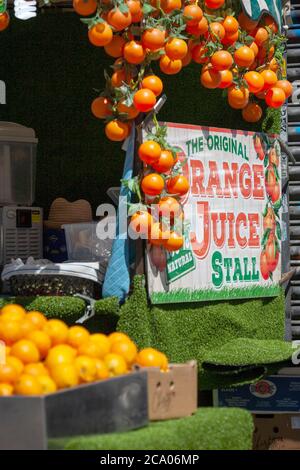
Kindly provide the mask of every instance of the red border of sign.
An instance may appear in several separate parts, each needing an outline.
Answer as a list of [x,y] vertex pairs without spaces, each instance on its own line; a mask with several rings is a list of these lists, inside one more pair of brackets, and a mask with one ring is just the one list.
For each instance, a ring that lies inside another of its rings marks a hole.
[[[203,130],[203,129],[212,131],[217,132],[231,133],[234,132],[239,135],[246,135],[265,134],[262,132],[257,132],[244,130],[240,130],[224,128],[220,128],[216,127],[206,126],[187,124],[168,122],[164,122],[164,123],[167,127],[178,128],[190,129],[195,130],[200,129],[198,130]],[[272,138],[277,136],[279,134],[267,134]]]

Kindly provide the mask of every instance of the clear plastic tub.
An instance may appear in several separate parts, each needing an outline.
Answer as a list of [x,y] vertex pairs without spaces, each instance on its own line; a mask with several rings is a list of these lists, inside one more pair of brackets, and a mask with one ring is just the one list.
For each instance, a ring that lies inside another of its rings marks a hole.
[[34,130],[17,124],[0,121],[0,205],[19,205],[32,206],[35,197],[36,150],[37,141]]
[[64,224],[62,227],[65,231],[66,242],[69,261],[99,261],[103,265],[107,264],[111,253],[113,239],[108,238],[104,239],[97,238],[97,228],[98,222],[92,222],[90,223]]

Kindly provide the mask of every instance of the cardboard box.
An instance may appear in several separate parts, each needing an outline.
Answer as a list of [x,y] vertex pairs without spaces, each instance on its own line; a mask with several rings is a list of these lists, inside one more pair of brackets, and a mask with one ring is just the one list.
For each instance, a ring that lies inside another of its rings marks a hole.
[[142,427],[148,424],[147,372],[139,371],[99,382],[83,385],[44,396],[26,396],[0,397],[0,450],[38,450],[47,449],[48,438],[125,431]]
[[288,414],[276,414],[270,415],[253,414],[255,428],[253,436],[253,450],[300,450],[300,415],[295,415],[290,413]]
[[191,361],[185,364],[170,364],[168,372],[161,372],[159,368],[146,368],[148,376],[148,398],[149,420],[164,420],[183,417],[192,415],[197,409],[198,391],[198,382],[197,365],[196,361]]
[[285,375],[274,375],[262,379],[256,383],[235,388],[227,389],[222,388],[214,391],[214,406],[227,407],[235,407],[244,408],[255,413],[271,414],[278,413],[300,413],[300,375],[291,376]]

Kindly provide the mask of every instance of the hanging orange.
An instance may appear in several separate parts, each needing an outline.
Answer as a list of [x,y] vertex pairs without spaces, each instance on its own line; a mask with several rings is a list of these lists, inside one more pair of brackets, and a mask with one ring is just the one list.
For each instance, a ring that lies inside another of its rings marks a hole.
[[183,10],[183,13],[184,17],[189,18],[186,20],[188,25],[194,25],[198,23],[203,17],[203,12],[201,8],[196,4],[189,4],[191,5],[186,5]]
[[202,85],[206,88],[212,89],[216,88],[220,85],[221,81],[221,76],[220,72],[214,69],[211,64],[207,64],[209,65],[204,66],[201,73],[200,80]]
[[143,16],[143,13],[141,4],[139,0],[127,0],[127,5],[131,14],[132,22],[133,23],[140,22]]
[[253,50],[249,48],[251,47],[245,46],[240,46],[234,53],[234,59],[236,64],[241,67],[250,67],[253,62],[255,58]]
[[162,150],[162,151],[158,160],[153,163],[152,162],[152,167],[157,171],[161,173],[165,173],[171,170],[171,169],[174,165],[175,161],[172,154],[169,150]]
[[91,105],[91,109],[92,113],[96,118],[100,119],[104,119],[111,115],[112,115],[111,105],[112,105],[110,101],[105,97],[100,96],[94,99]]
[[278,80],[275,87],[280,88],[284,91],[286,98],[286,99],[290,97],[292,95],[293,91],[293,87],[291,83],[287,80]]
[[221,77],[221,81],[219,85],[218,84],[218,88],[224,89],[227,88],[232,85],[233,81],[233,75],[231,71],[229,70],[222,70],[224,71],[220,71]]
[[180,10],[182,6],[182,4],[181,0],[161,0],[160,5],[161,3],[161,7],[165,13],[170,13],[175,10]]
[[129,128],[128,124],[117,119],[114,119],[106,124],[105,129],[105,133],[108,139],[114,141],[119,142],[124,140],[128,137],[129,133]]
[[166,55],[172,60],[180,60],[184,58],[188,51],[188,48],[186,43],[183,39],[177,38],[173,38],[169,39],[165,46]]
[[142,112],[147,112],[151,110],[155,106],[156,102],[156,98],[154,93],[150,89],[144,88],[142,88],[136,92],[133,99],[135,108]]
[[262,109],[258,104],[254,103],[249,103],[242,111],[242,115],[244,120],[248,122],[253,123],[257,122],[261,119],[262,115]]
[[179,73],[182,68],[182,61],[178,59],[176,60],[171,60],[167,55],[163,55],[160,60],[159,65],[162,72],[168,75],[173,75]]
[[162,149],[158,143],[152,140],[150,140],[143,142],[139,147],[138,152],[139,158],[145,163],[151,165],[155,162],[160,158]]
[[168,179],[166,186],[167,188],[167,192],[171,194],[177,194],[181,196],[185,194],[189,191],[189,183],[186,177],[182,175],[178,175]]
[[225,1],[226,0],[205,0],[205,5],[210,9],[218,9],[222,7],[224,5]]
[[187,34],[193,35],[196,37],[198,37],[207,33],[209,26],[208,22],[205,16],[203,16],[203,18],[196,24],[187,24],[186,31],[189,33]]
[[121,31],[128,27],[131,23],[132,19],[130,11],[124,13],[118,8],[114,8],[109,11],[109,12],[107,16],[107,22],[117,31]]
[[165,185],[164,179],[159,174],[153,173],[151,173],[145,176],[144,176],[141,182],[141,188],[144,193],[150,196],[155,196],[160,194],[164,188],[164,183]]
[[232,67],[233,61],[232,55],[227,51],[223,50],[221,50],[214,53],[211,58],[211,64],[213,65],[214,69],[220,71],[224,70],[229,69]]
[[124,102],[119,102],[117,106],[118,113],[120,113],[127,114],[127,118],[130,119],[135,119],[139,114],[139,110],[138,110],[133,106],[135,105],[128,106],[123,103]]
[[1,14],[0,15],[0,31],[4,31],[9,25],[10,21],[10,17],[8,13],[9,12],[5,12]]
[[76,13],[82,16],[89,16],[95,13],[97,9],[97,1],[95,0],[73,0],[73,7]]
[[284,103],[286,99],[286,97],[285,93],[282,89],[275,86],[271,88],[267,91],[265,100],[266,100],[267,105],[273,108],[277,108],[281,107]]
[[143,62],[146,56],[146,52],[140,42],[132,40],[133,41],[128,42],[125,44],[123,53],[126,60],[128,62],[132,64],[139,64]]
[[110,43],[113,37],[113,33],[111,28],[106,22],[102,22],[93,26],[88,32],[88,36],[90,41],[94,46],[101,47],[106,45]]
[[152,51],[159,49],[163,47],[164,47],[166,36],[166,32],[167,31],[156,28],[149,28],[151,29],[147,29],[143,32],[141,41],[143,45],[143,47],[151,50]]
[[104,47],[105,52],[112,57],[117,58],[121,57],[123,55],[123,51],[125,43],[126,43],[125,39],[121,36],[115,34],[114,36],[113,34],[112,40],[106,45]]
[[154,93],[156,97],[160,95],[162,93],[163,89],[163,83],[161,79],[158,76],[154,75],[149,75],[145,77],[144,78],[141,84],[142,88],[146,88],[150,90]]
[[177,251],[181,248],[182,248],[184,242],[183,237],[182,235],[178,234],[174,231],[173,230],[170,234],[170,235],[169,239],[165,240],[164,239],[163,245],[167,251],[171,252],[173,251]]
[[236,18],[230,15],[226,16],[222,24],[225,30],[226,35],[229,34],[229,35],[233,34],[237,32],[239,28],[239,23],[236,19]]
[[263,89],[264,85],[264,80],[263,76],[259,73],[255,71],[248,71],[244,76],[244,78],[248,85],[249,91],[252,93],[257,93],[261,91]]
[[209,29],[211,36],[212,41],[214,42],[217,40],[222,41],[225,36],[225,30],[223,26],[220,22],[213,22],[209,24]]
[[232,85],[228,90],[228,101],[231,107],[235,109],[242,109],[248,104],[249,98],[249,92],[248,88],[240,86]]

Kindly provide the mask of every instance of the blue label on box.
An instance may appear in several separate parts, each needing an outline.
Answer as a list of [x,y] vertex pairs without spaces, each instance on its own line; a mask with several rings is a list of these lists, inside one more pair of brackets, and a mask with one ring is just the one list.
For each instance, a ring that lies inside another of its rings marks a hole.
[[300,376],[270,376],[254,384],[228,389],[219,389],[214,392],[214,405],[221,407],[235,407],[244,408],[254,412],[268,413],[281,412],[285,413],[294,412],[300,412]]

